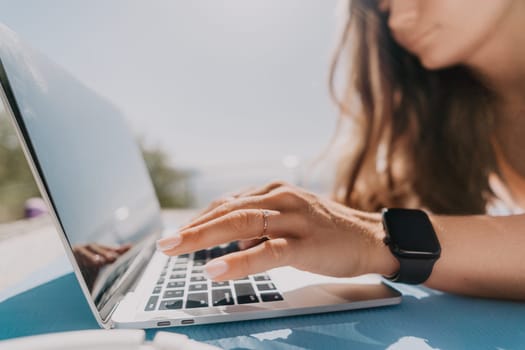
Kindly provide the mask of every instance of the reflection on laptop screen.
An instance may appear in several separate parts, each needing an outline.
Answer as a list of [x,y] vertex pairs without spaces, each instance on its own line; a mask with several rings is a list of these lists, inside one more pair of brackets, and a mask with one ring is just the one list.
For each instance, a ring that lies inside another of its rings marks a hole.
[[23,135],[37,171],[70,244],[87,286],[100,310],[110,307],[107,303],[117,291],[119,278],[127,271],[148,237],[160,230],[160,213],[157,199],[138,147],[125,122],[122,114],[115,106],[80,83],[41,55],[21,43],[17,36],[8,29],[0,25],[0,36],[1,82],[19,128]]

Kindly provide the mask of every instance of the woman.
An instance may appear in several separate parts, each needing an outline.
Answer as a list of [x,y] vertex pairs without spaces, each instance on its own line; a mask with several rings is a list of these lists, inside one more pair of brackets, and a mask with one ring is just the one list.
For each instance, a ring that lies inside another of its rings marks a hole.
[[[441,253],[425,285],[445,291],[475,296],[525,300],[525,215],[519,213],[525,209],[525,129],[525,33],[522,26],[525,20],[525,2],[518,0],[353,0],[350,5],[350,14],[336,62],[340,63],[347,49],[350,55],[348,83],[340,103],[341,113],[353,122],[349,152],[341,159],[335,195],[337,203],[285,184],[275,183],[214,204],[201,216],[180,230],[179,235],[158,241],[158,247],[168,255],[176,255],[240,239],[245,249],[216,259],[207,264],[206,271],[215,280],[233,279],[283,265],[333,276],[353,276],[371,272],[393,277],[400,269],[400,263],[386,244],[379,210],[384,207],[422,208],[426,210],[441,246]],[[503,204],[515,215],[497,217],[486,215]]]

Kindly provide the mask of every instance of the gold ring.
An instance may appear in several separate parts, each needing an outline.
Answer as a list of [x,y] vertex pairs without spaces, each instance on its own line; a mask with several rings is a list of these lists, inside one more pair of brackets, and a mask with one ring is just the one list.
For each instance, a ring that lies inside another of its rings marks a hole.
[[263,238],[265,235],[268,229],[268,223],[269,211],[260,209],[262,213],[263,219],[263,231],[259,238]]

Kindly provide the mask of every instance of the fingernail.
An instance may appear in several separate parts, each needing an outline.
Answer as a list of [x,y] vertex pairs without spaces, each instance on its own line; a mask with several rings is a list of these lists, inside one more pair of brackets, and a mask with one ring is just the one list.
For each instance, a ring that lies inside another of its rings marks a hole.
[[158,250],[163,251],[169,250],[174,248],[180,244],[182,240],[181,239],[180,235],[175,235],[175,236],[165,239],[159,240],[156,242],[156,246]]
[[212,261],[205,265],[204,268],[204,274],[210,279],[212,279],[225,273],[228,269],[228,265],[225,261],[221,260],[215,260],[217,261]]

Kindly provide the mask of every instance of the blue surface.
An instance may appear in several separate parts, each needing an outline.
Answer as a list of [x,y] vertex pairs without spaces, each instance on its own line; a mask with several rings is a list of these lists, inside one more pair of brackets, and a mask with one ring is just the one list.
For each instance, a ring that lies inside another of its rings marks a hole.
[[[407,287],[405,292],[416,296],[405,295],[402,305],[382,308],[302,316],[167,329],[225,348],[248,349],[266,348],[283,349],[311,348],[406,349],[525,349],[525,303],[518,303],[467,298],[434,292],[424,288]],[[62,331],[98,328],[73,274],[69,274],[15,296],[0,303],[0,339]],[[148,336],[152,337],[156,330],[148,330]]]

